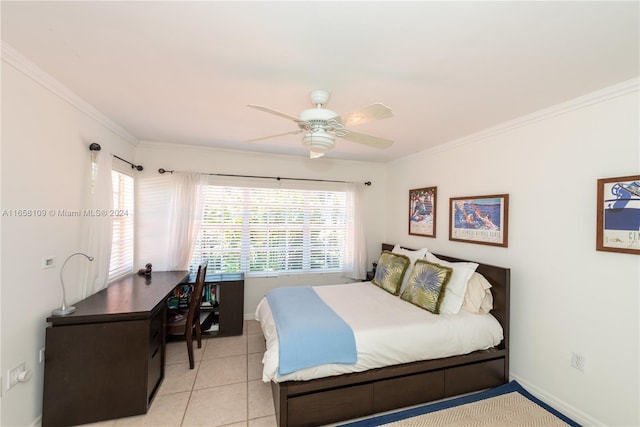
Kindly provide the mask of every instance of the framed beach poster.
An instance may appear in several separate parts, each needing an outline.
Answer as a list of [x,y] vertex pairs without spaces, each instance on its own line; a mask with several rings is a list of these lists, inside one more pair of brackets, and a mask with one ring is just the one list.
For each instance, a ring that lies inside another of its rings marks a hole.
[[437,186],[417,189],[409,190],[409,234],[430,237],[436,237],[436,204]]
[[504,194],[494,195],[450,198],[449,240],[505,247],[508,247],[508,208],[509,194]]
[[597,211],[596,250],[634,254],[640,254],[640,175],[613,178],[597,179]]

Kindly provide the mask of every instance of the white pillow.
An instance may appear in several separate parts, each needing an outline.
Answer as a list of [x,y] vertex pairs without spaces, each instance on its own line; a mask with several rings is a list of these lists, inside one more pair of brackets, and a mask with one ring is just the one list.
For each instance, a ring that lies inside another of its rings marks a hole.
[[474,272],[469,281],[463,304],[461,309],[477,314],[485,314],[490,312],[493,307],[493,299],[491,291],[490,292],[491,285],[485,277],[479,273]]
[[467,288],[467,284],[479,264],[471,262],[458,262],[452,263],[438,258],[428,251],[425,257],[428,261],[452,268],[453,272],[445,290],[445,295],[440,308],[440,313],[445,314],[457,314],[460,310],[462,306]]
[[414,265],[417,259],[424,259],[426,254],[428,253],[428,249],[424,248],[417,250],[411,250],[405,249],[400,247],[400,245],[395,245],[392,251],[392,253],[403,255],[407,256],[410,260],[410,265],[407,270],[402,282],[399,295],[403,293],[406,288],[408,282]]

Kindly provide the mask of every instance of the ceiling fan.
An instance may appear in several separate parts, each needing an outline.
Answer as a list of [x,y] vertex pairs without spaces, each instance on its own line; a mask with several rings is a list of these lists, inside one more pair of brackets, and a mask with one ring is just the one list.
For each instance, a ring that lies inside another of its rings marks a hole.
[[348,126],[358,125],[376,120],[388,118],[393,116],[391,109],[381,103],[375,103],[355,111],[340,115],[323,107],[327,102],[330,96],[329,92],[321,90],[315,90],[310,93],[311,102],[316,108],[304,110],[296,117],[263,106],[250,104],[247,106],[288,119],[296,123],[299,129],[279,134],[252,139],[245,142],[253,142],[286,135],[290,135],[303,133],[302,144],[309,150],[310,158],[319,158],[335,146],[335,137],[381,149],[389,148],[393,144],[392,140],[360,133],[347,129]]

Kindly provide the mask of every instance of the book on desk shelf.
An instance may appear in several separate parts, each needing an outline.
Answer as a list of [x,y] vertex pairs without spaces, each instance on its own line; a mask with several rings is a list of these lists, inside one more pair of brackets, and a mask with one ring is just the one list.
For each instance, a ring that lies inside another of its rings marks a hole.
[[203,298],[203,302],[205,302],[209,303],[213,306],[216,300],[217,286],[214,284],[206,284],[204,290]]
[[[169,309],[173,308],[188,309],[191,295],[193,289],[191,284],[184,284],[186,285],[179,286],[173,291],[173,295],[169,298],[168,303]],[[202,302],[204,306],[207,302],[212,308],[218,306],[216,297],[217,289],[216,284],[206,284],[204,288]]]

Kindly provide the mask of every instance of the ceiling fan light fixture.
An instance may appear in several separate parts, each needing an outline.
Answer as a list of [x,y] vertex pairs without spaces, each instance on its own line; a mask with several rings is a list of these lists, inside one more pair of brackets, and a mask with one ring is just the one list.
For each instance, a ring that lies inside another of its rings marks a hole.
[[326,153],[321,152],[317,152],[311,151],[309,152],[310,156],[309,155],[310,159],[314,159],[322,157]]
[[[319,157],[334,147],[335,143],[335,136],[323,129],[317,129],[304,134],[302,141],[302,143],[310,152],[313,158]],[[315,157],[313,157],[313,154],[320,154]]]

